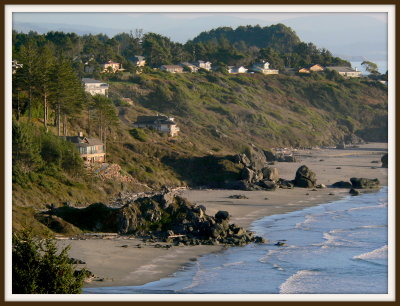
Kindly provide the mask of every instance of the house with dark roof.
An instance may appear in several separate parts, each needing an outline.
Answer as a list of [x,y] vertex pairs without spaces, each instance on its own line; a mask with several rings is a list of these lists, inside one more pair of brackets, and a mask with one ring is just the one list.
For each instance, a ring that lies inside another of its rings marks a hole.
[[356,69],[352,69],[351,67],[343,66],[329,66],[325,68],[328,70],[335,71],[336,71],[341,75],[346,78],[354,78],[361,77],[361,71],[358,71],[356,67]]
[[83,136],[82,131],[76,136],[63,136],[65,140],[69,141],[75,145],[84,161],[88,163],[96,163],[94,162],[100,163],[105,162],[105,156],[104,145],[99,139],[95,138],[89,138]]
[[109,86],[108,84],[101,81],[90,78],[82,78],[82,83],[84,84],[84,88],[86,92],[91,93],[89,94],[94,95],[98,94],[108,96],[108,92]]
[[177,136],[180,130],[176,123],[174,118],[162,115],[158,115],[154,116],[138,116],[136,122],[133,123],[133,126],[137,128],[148,128],[153,129],[160,132],[165,133],[172,137]]

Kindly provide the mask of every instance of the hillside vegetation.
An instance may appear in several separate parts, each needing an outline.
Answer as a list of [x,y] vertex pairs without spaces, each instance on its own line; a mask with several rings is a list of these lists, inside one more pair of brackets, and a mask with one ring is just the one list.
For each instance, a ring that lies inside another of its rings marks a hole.
[[[338,144],[356,135],[367,141],[387,141],[387,87],[369,78],[351,79],[346,80],[333,71],[296,75],[228,74],[201,70],[197,73],[171,74],[150,68],[159,65],[194,59],[215,60],[217,64],[243,64],[266,58],[275,67],[293,67],[318,62],[322,64],[347,64],[340,59],[335,58],[326,50],[319,50],[314,45],[302,43],[291,29],[281,25],[268,28],[247,27],[235,29],[222,28],[200,35],[183,46],[157,34],[149,32],[143,36],[123,33],[111,38],[101,35],[79,36],[73,33],[50,32],[45,35],[13,33],[13,55],[23,65],[13,76],[13,225],[17,229],[25,225],[36,224],[39,231],[42,225],[35,220],[36,212],[52,204],[57,205],[86,206],[95,202],[106,203],[125,191],[133,192],[159,188],[163,186],[202,186],[237,179],[242,169],[231,156],[248,150],[253,145],[265,149],[280,146],[307,147]],[[108,163],[121,165],[120,175],[131,179],[100,178],[95,172],[85,169],[75,147],[58,136],[75,135],[81,131],[88,136],[101,139],[106,145]],[[153,130],[132,128],[138,115],[154,115],[158,113],[174,117],[181,131],[178,136],[172,138]],[[79,76],[102,78],[110,84],[109,97],[85,95]],[[110,59],[119,60],[129,72],[123,78],[118,74],[100,73],[100,63]],[[135,54],[144,54],[150,65],[137,74],[128,58]],[[82,64],[90,59],[98,64],[91,76],[84,73]],[[256,45],[258,33],[267,44]],[[70,225],[69,233],[80,231]],[[131,105],[124,98],[132,99]]]

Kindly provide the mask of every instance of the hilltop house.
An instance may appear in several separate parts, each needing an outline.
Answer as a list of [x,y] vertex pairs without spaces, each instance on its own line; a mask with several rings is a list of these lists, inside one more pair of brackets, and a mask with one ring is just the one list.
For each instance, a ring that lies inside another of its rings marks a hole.
[[310,70],[306,68],[302,68],[298,70],[298,73],[308,73],[306,74],[310,73]]
[[360,77],[361,75],[361,71],[358,71],[356,67],[356,69],[352,69],[351,67],[343,66],[330,66],[325,68],[328,70],[331,70],[336,71],[341,75],[346,78],[353,78]]
[[317,72],[324,71],[324,67],[318,64],[314,64],[316,65],[312,65],[308,67],[308,70],[313,72]]
[[279,74],[279,70],[275,69],[270,69],[269,67],[270,63],[269,62],[261,61],[263,62],[255,63],[254,63],[251,69],[251,70],[255,72],[259,72],[267,75],[272,74]]
[[89,163],[93,163],[97,162],[100,163],[105,162],[105,158],[104,145],[99,139],[94,138],[90,138],[84,137],[82,131],[76,136],[62,136],[68,141],[74,144],[78,149],[81,156],[85,162]]
[[193,64],[199,68],[201,68],[209,71],[213,68],[211,68],[212,63],[208,61],[207,62],[200,60],[198,60],[193,63]]
[[145,58],[146,57],[142,56],[135,55],[132,59],[133,64],[138,67],[142,67],[145,66],[146,62]]
[[180,64],[183,68],[184,67],[188,68],[191,72],[197,72],[200,68],[195,65],[188,62],[183,62]]
[[172,73],[183,73],[183,67],[178,65],[162,65],[160,68],[160,70]]
[[249,70],[243,66],[238,67],[232,66],[228,66],[228,73],[236,74],[239,73],[245,73]]
[[324,71],[324,67],[318,64],[313,64],[315,65],[311,65],[306,68],[302,68],[297,72],[301,73],[305,73],[316,72]]
[[168,135],[172,137],[177,136],[180,130],[177,126],[174,118],[162,115],[159,115],[155,116],[138,116],[137,120],[133,125],[134,127],[139,128],[151,128],[163,133],[167,133]]
[[82,78],[82,82],[84,85],[86,93],[87,92],[91,94],[91,95],[95,95],[98,94],[108,96],[108,92],[109,86],[108,84],[94,79],[88,78]]
[[103,72],[110,72],[114,73],[118,71],[123,71],[122,64],[114,62],[110,60],[108,62],[101,65]]

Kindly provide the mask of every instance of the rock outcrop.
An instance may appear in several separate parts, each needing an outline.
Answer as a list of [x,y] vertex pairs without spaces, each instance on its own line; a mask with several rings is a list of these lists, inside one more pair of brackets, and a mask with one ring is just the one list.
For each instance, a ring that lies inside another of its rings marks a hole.
[[360,189],[365,189],[378,188],[380,185],[380,183],[378,179],[377,178],[373,179],[361,178],[356,178],[354,177],[350,179],[353,188]]
[[294,186],[298,187],[309,188],[315,187],[316,183],[316,176],[314,172],[310,170],[307,166],[303,165],[296,170],[296,175],[294,181]]
[[352,184],[350,182],[346,181],[338,181],[331,185],[331,187],[336,188],[352,188]]
[[51,213],[83,230],[106,232],[117,232],[122,235],[131,234],[143,237],[151,235],[152,239],[172,242],[177,245],[215,244],[240,245],[252,242],[264,242],[263,237],[258,237],[242,228],[229,223],[230,217],[228,211],[219,211],[213,216],[207,215],[203,205],[194,205],[185,199],[170,192],[164,192],[158,194],[142,197],[128,203],[119,208],[112,208],[100,203],[81,209],[70,207],[62,207],[53,209]]

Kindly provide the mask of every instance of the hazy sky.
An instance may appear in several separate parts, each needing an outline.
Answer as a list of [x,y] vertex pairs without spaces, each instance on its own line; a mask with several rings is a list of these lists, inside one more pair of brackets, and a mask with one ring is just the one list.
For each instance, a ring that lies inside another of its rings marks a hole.
[[321,13],[317,12],[312,13],[306,12],[299,13],[285,12],[261,13],[257,12],[251,13],[222,12],[169,13],[163,12],[139,13],[103,12],[94,13],[88,12],[39,12],[13,13],[13,28],[19,31],[26,32],[31,30],[43,33],[50,31],[76,32],[81,35],[91,33],[95,34],[104,33],[111,37],[116,34],[142,28],[145,32],[154,32],[169,37],[174,41],[184,43],[204,31],[223,26],[229,26],[234,28],[241,25],[254,25],[267,26],[278,23],[282,23],[292,28],[303,41],[312,42],[321,48],[323,47],[328,49],[338,56],[360,56],[368,59],[385,60],[387,52],[387,13],[355,12],[340,13],[330,12]]

